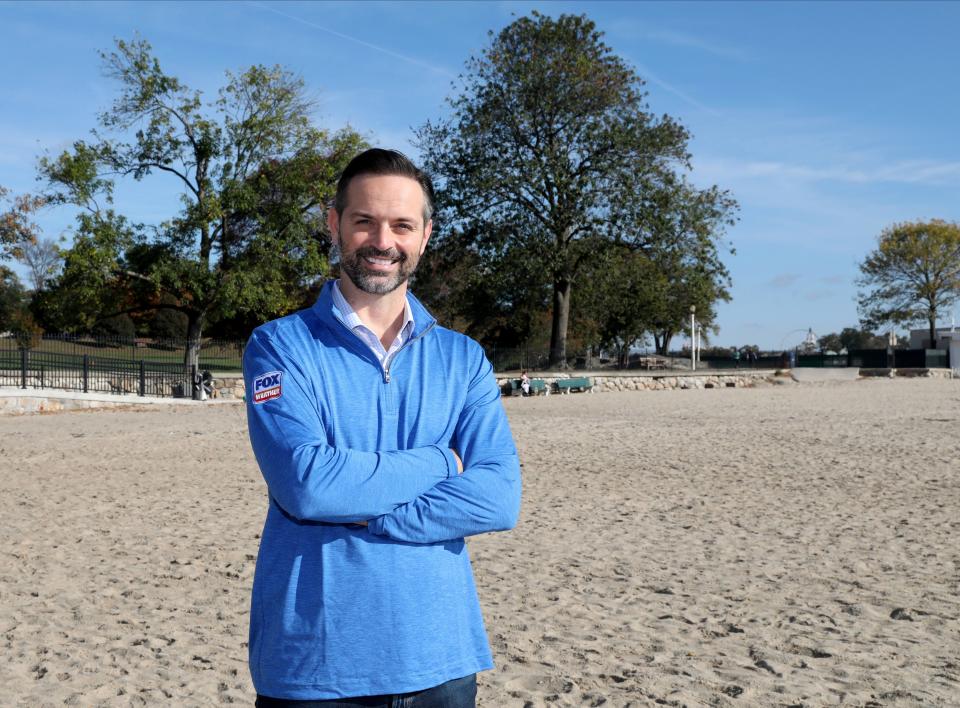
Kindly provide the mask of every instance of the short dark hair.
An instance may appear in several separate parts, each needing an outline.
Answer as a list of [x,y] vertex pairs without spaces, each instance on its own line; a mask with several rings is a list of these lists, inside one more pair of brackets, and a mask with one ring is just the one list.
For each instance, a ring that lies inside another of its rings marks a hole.
[[428,174],[416,167],[412,161],[400,151],[377,148],[371,148],[354,157],[343,171],[338,181],[334,202],[334,208],[341,217],[347,205],[347,190],[353,178],[364,175],[401,176],[415,180],[421,186],[424,197],[424,225],[431,219],[434,207],[434,193],[432,181]]

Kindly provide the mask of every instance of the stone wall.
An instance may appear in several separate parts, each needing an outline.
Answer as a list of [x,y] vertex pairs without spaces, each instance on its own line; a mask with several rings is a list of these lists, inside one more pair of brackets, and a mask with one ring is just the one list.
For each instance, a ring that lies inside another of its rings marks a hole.
[[873,377],[892,378],[896,377],[925,378],[953,378],[953,370],[948,368],[897,368],[893,369],[889,368],[861,368],[859,372],[860,376],[867,377]]
[[27,396],[6,396],[0,397],[0,415],[9,414],[16,415],[38,413],[44,413],[93,408],[114,407],[129,407],[131,403],[118,403],[98,401],[80,400],[42,396]]
[[245,398],[245,388],[242,376],[238,375],[229,375],[215,374],[212,383],[212,398],[241,399]]
[[76,410],[114,408],[152,408],[175,405],[202,405],[206,403],[182,398],[141,397],[134,395],[120,395],[96,393],[60,392],[50,389],[39,391],[26,391],[6,389],[0,389],[0,416],[59,412]]
[[[605,375],[583,374],[593,382],[593,392],[686,389],[738,388],[749,387],[768,380],[775,373],[770,370],[718,372],[629,375]],[[580,377],[580,374],[560,375],[538,375],[534,374],[530,377],[542,379],[552,388],[552,384],[559,379]],[[497,381],[502,390],[508,386],[510,380],[514,380],[518,377],[499,375]]]

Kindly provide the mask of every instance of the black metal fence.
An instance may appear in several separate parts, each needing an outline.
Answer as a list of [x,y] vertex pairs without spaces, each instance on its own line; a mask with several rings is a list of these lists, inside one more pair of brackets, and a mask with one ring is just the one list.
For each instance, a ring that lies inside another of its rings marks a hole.
[[[44,334],[40,340],[33,342],[29,348],[34,352],[45,352],[76,356],[88,355],[100,358],[106,357],[133,362],[143,361],[168,364],[183,364],[187,342],[181,339],[130,338],[87,335],[59,334]],[[238,340],[226,340],[204,339],[200,345],[198,368],[214,371],[239,371],[242,367],[242,356],[245,342]],[[0,350],[16,345],[13,340],[0,336]]]
[[811,354],[799,354],[795,355],[795,365],[799,367],[834,368],[845,368],[850,366],[848,355],[842,355],[819,353]]
[[698,363],[698,368],[726,370],[735,369],[770,369],[787,368],[789,359],[782,354],[764,354],[754,357],[742,356],[738,359],[730,357],[702,357]]
[[183,349],[169,342],[164,343],[59,335],[45,336],[27,348],[21,347],[13,337],[0,335],[0,386],[9,386],[25,389],[55,389],[75,391],[169,397],[202,397],[205,369],[239,369],[242,347],[234,343],[220,344],[202,349],[199,366],[186,366],[183,362]]
[[56,389],[73,391],[169,397],[196,397],[200,391],[193,383],[199,380],[197,368],[176,364],[94,357],[87,355],[75,356],[21,349],[10,351],[5,349],[0,352],[0,385],[29,389]]
[[796,365],[803,367],[822,367],[831,366],[865,368],[947,368],[949,364],[949,354],[948,350],[920,349],[907,350],[903,349],[867,349],[863,350],[851,350],[847,354],[831,355],[818,353],[796,356]]

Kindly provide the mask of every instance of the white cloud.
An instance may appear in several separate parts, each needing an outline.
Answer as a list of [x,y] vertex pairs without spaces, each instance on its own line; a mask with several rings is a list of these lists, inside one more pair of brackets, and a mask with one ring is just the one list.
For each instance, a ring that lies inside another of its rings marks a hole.
[[698,167],[716,174],[737,177],[790,180],[805,182],[818,182],[829,181],[856,184],[891,183],[941,186],[960,183],[960,161],[910,160],[900,161],[882,165],[859,167],[843,164],[814,166],[776,161],[743,161],[722,159],[716,160],[698,161]]

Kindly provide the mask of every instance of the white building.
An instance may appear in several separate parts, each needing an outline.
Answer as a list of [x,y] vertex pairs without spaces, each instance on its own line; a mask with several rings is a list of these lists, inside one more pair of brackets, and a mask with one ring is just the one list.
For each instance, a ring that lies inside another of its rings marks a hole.
[[920,329],[912,329],[910,332],[910,349],[941,349],[945,350],[949,348],[951,340],[955,335],[960,337],[960,332],[956,332],[954,327],[940,327],[935,330],[937,339],[936,346],[930,347],[929,331],[928,327]]

